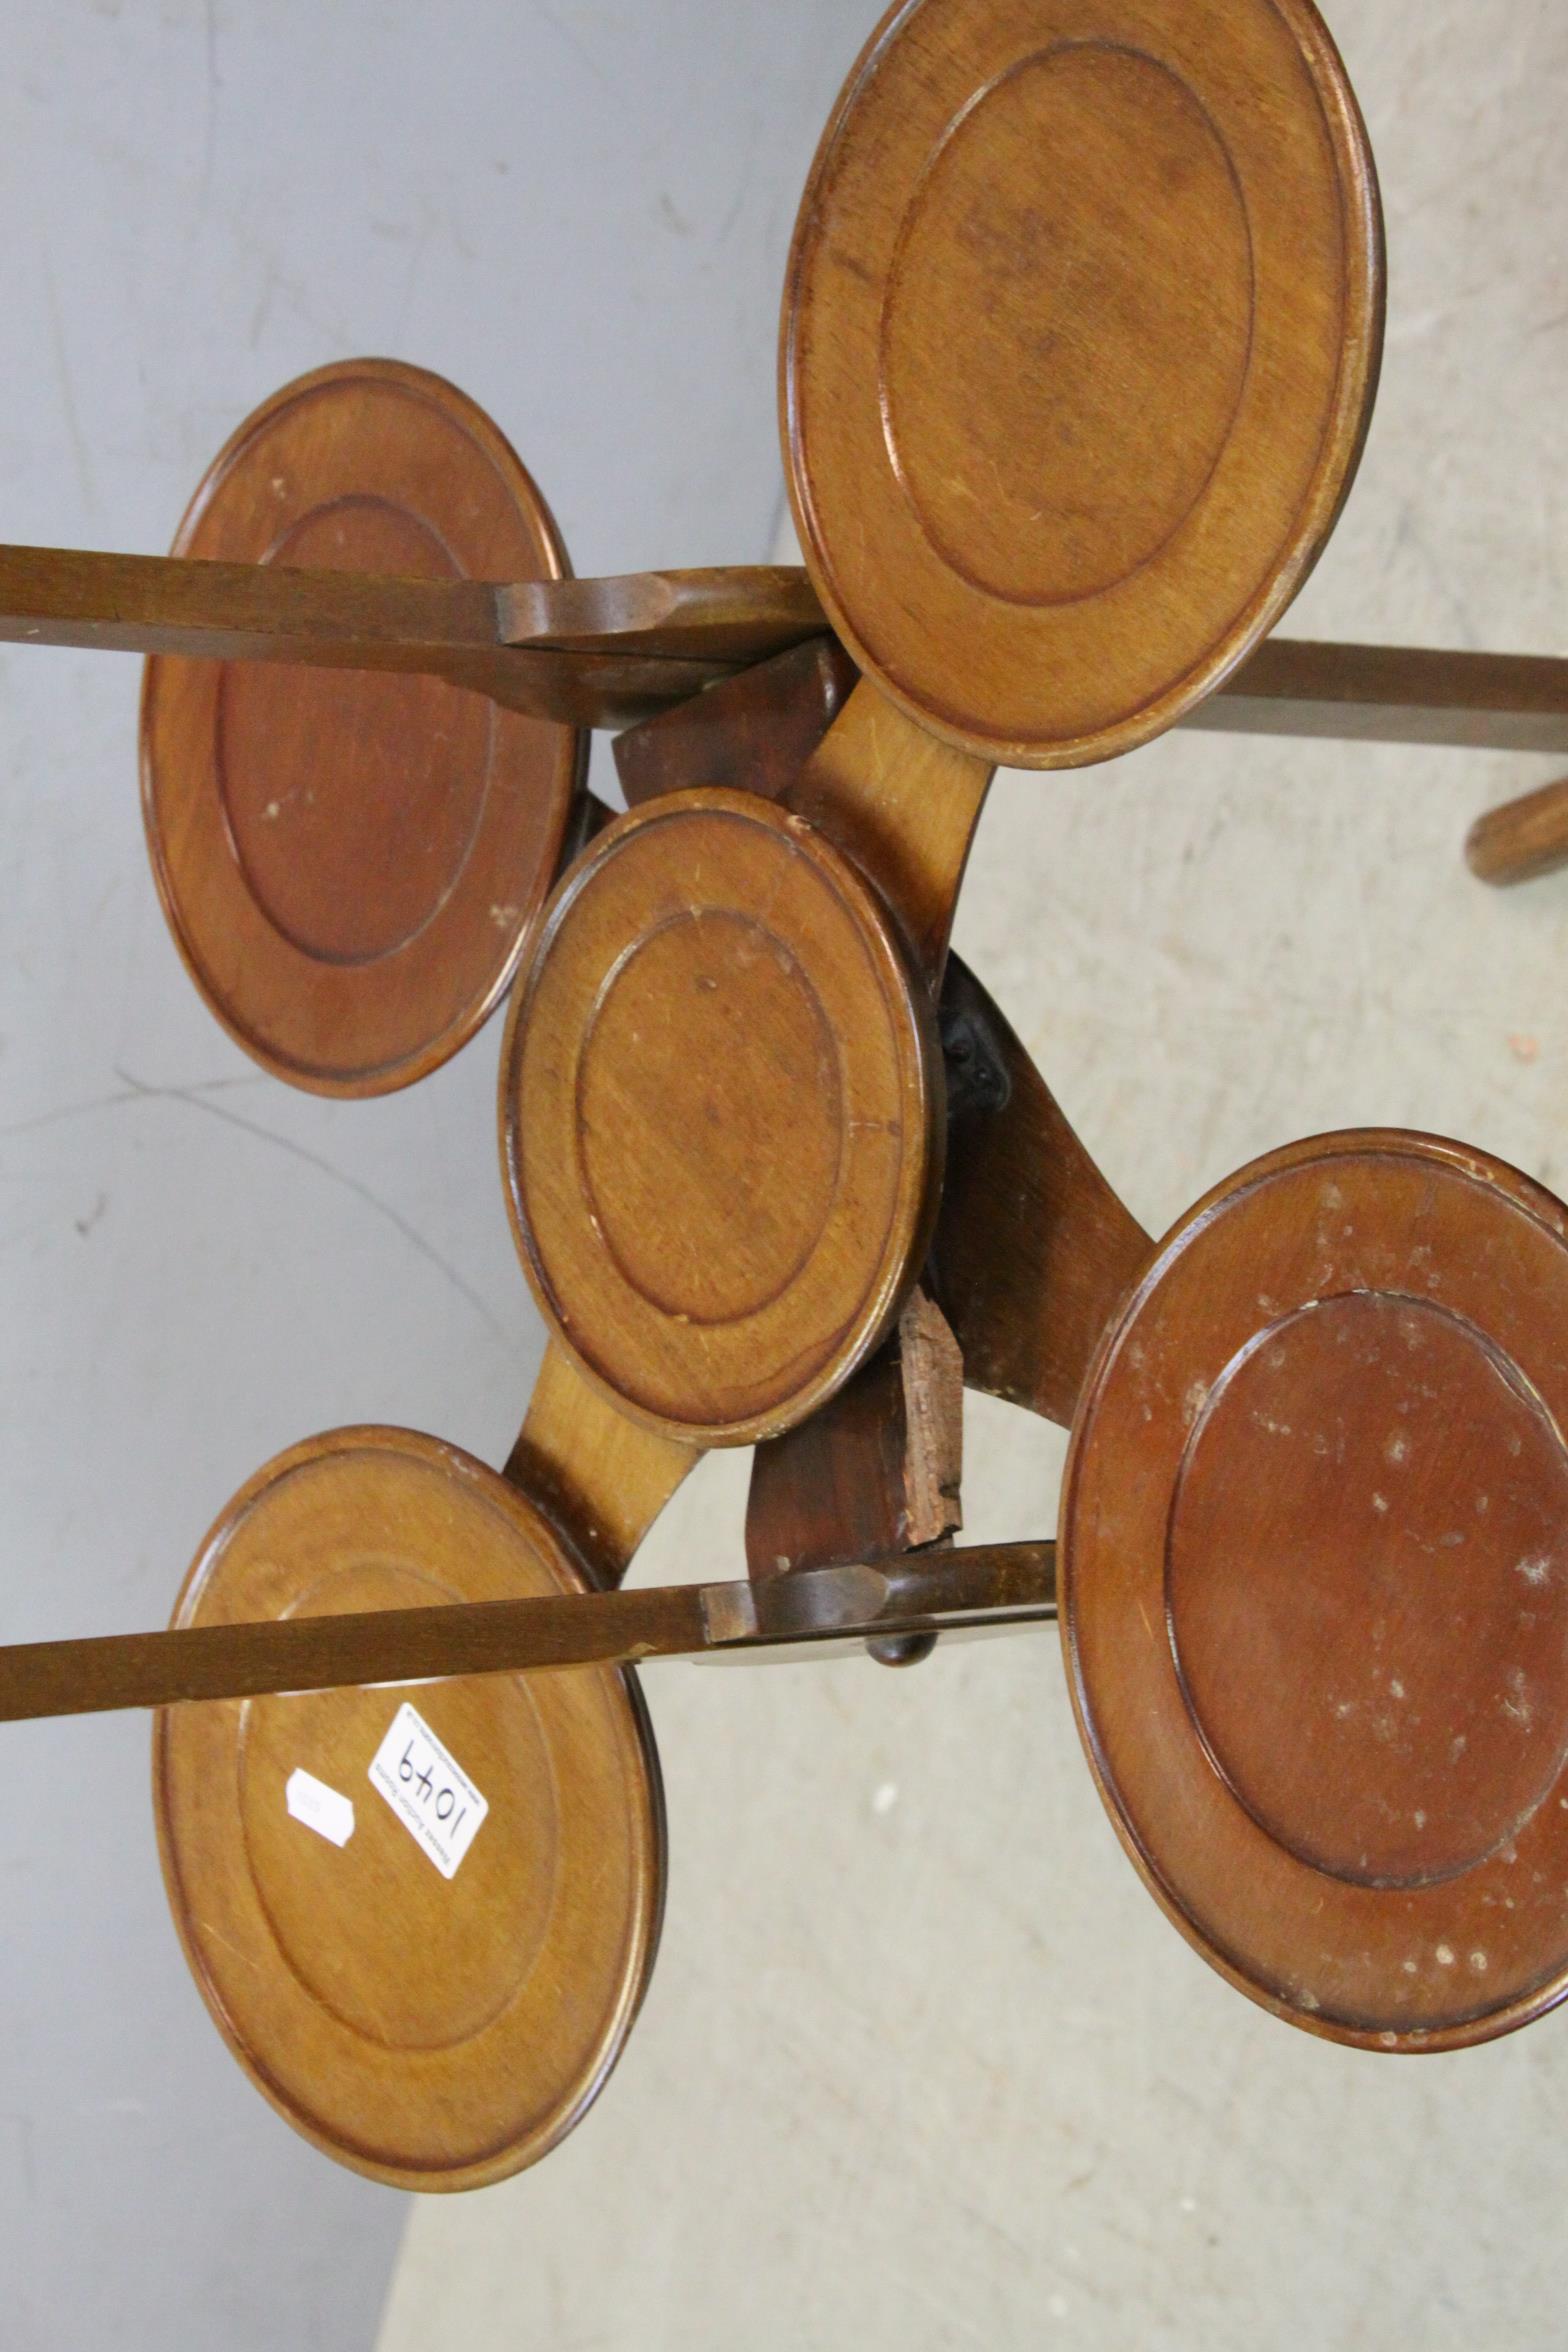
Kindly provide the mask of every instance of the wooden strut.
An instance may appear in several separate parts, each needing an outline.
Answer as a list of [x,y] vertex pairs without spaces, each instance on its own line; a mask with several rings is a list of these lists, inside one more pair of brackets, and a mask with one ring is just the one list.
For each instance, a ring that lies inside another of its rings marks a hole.
[[[734,672],[826,631],[828,624],[804,571],[788,567],[737,567],[544,582],[415,581],[374,575],[21,547],[0,547],[0,641],[420,672],[481,691],[510,707],[579,725],[626,727]],[[1190,728],[1568,754],[1568,659],[1357,646],[1269,639],[1213,695],[1179,723]]]
[[864,1641],[868,1638],[1039,1624],[1056,1618],[1055,1545],[1047,1541],[934,1552],[794,1573],[762,1584],[747,1581],[560,1594],[506,1601],[312,1617],[0,1647],[0,1721],[488,1674],[634,1663],[647,1658],[733,1654]]
[[693,695],[705,686],[825,630],[826,624],[803,572],[780,566],[636,574],[621,578],[494,583],[465,580],[432,581],[261,565],[0,546],[0,641],[230,660],[257,660],[434,675],[530,715],[584,727],[622,728]]

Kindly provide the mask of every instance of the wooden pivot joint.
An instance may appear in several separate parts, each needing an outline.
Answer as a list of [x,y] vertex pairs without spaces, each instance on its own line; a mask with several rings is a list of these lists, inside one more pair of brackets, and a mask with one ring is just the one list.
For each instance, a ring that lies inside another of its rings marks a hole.
[[[239,1043],[273,1074],[323,1094],[388,1092],[425,1074],[462,1047],[502,997],[570,836],[583,779],[586,738],[577,729],[515,714],[436,677],[152,658],[147,665],[142,712],[142,791],[154,877],[179,950],[208,1005]],[[225,561],[395,573],[434,582],[565,575],[569,565],[550,513],[515,454],[481,411],[441,379],[391,362],[361,361],[323,369],[282,389],[239,428],[204,478],[177,537],[176,553]]]
[[1101,1794],[1137,1868],[1187,1939],[1251,1997],[1300,2027],[1372,2049],[1435,2050],[1477,2042],[1534,2018],[1568,1991],[1568,1679],[1568,1456],[1560,1433],[1568,1419],[1568,1210],[1522,1175],[1481,1154],[1425,1137],[1370,1131],[1302,1142],[1257,1161],[1202,1200],[1168,1235],[1103,1342],[1077,1414],[1063,1490],[1059,1539],[1064,1649],[1080,1727]]
[[[544,2155],[586,2110],[621,2051],[652,1969],[663,1899],[666,1836],[656,1748],[633,1674],[588,1665],[528,1679],[507,1676],[171,1707],[155,1719],[155,1808],[169,1900],[193,1974],[229,2047],[266,2097],[306,2137],[353,2169],[408,2189],[457,2189],[493,2182]],[[230,1504],[201,1548],[175,1613],[181,1627],[589,1590],[590,1568],[556,1523],[514,1485],[452,1446],[394,1429],[349,1429],[299,1445],[264,1468]],[[311,1799],[353,1812],[342,1846],[298,1815]],[[410,1818],[448,1839],[443,1859]],[[484,1812],[465,1841],[463,1811]]]
[[892,916],[848,859],[802,819],[748,794],[711,789],[658,799],[606,828],[567,876],[541,925],[514,998],[500,1076],[502,1145],[516,1240],[541,1310],[576,1362],[624,1408],[689,1444],[744,1442],[804,1418],[864,1360],[890,1326],[923,1253],[940,1174],[941,1083],[932,1011]]
[[1188,712],[1277,621],[1326,541],[1359,459],[1378,372],[1383,314],[1381,230],[1373,166],[1352,92],[1316,11],[1302,0],[954,0],[899,0],[870,40],[827,127],[806,188],[786,279],[781,361],[786,459],[800,540],[823,606],[854,657],[895,703],[944,738],[993,760],[1040,768],[1082,764],[1132,748]]

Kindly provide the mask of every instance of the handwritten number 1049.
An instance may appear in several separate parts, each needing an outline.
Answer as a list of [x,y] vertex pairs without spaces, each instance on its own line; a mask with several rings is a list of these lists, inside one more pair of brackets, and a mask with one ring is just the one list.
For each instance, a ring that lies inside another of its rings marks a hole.
[[443,1824],[450,1824],[454,1832],[466,1816],[466,1803],[454,1813],[457,1803],[457,1792],[449,1782],[437,1786],[428,1764],[416,1771],[413,1760],[413,1743],[411,1739],[407,1744],[399,1764],[400,1782],[416,1784],[420,1793],[420,1802],[432,1808],[436,1819]]

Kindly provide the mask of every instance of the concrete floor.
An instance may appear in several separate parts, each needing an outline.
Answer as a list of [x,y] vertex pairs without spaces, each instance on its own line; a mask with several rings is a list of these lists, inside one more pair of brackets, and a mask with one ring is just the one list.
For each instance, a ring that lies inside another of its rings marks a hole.
[[[963,1647],[902,1678],[857,1663],[748,1672],[664,1667],[647,1675],[668,1783],[674,1857],[664,1946],[650,1997],[617,2076],[579,2133],[538,2171],[486,2194],[414,2209],[379,2352],[684,2352],[710,2347],[1061,2345],[1216,2352],[1557,2347],[1568,2286],[1568,2020],[1464,2056],[1393,2063],[1319,2044],[1266,2018],[1215,1977],[1160,1918],[1116,1846],[1081,1761],[1051,1637]],[[1257,1150],[1316,1129],[1379,1120],[1458,1134],[1568,1187],[1568,877],[1500,897],[1467,880],[1458,847],[1475,811],[1548,773],[1537,762],[1183,737],[1082,777],[1001,779],[985,821],[957,932],[1108,1173],[1155,1230]],[[1369,118],[1388,205],[1392,310],[1382,398],[1360,483],[1330,552],[1287,625],[1298,633],[1564,652],[1568,164],[1557,113],[1568,78],[1568,19],[1559,0],[1339,0],[1330,13]],[[966,1507],[975,1536],[1050,1528],[1062,1442],[1001,1406],[972,1413]],[[649,1543],[638,1576],[719,1571],[738,1562],[746,1462],[709,1461]]]

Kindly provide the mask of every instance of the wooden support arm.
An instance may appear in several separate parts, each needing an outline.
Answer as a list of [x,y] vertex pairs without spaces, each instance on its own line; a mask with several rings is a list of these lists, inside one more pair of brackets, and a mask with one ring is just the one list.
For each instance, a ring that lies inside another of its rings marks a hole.
[[649,1657],[727,1654],[992,1627],[1050,1622],[1056,1615],[1054,1543],[1042,1541],[810,1571],[760,1587],[749,1581],[603,1592],[562,1593],[509,1600],[187,1627],[165,1632],[0,1647],[0,1721],[329,1689],[638,1662]]
[[502,1473],[558,1522],[602,1586],[618,1585],[649,1526],[701,1456],[701,1450],[656,1433],[618,1410],[584,1375],[557,1341],[548,1343],[524,1423]]
[[1548,657],[1359,646],[1274,639],[1262,644],[1217,692],[1178,723],[1189,729],[1568,754],[1568,660]]
[[196,657],[430,674],[532,715],[582,726],[625,727],[820,631],[826,625],[803,573],[778,567],[659,573],[587,581],[431,581],[278,566],[0,546],[0,641]]

